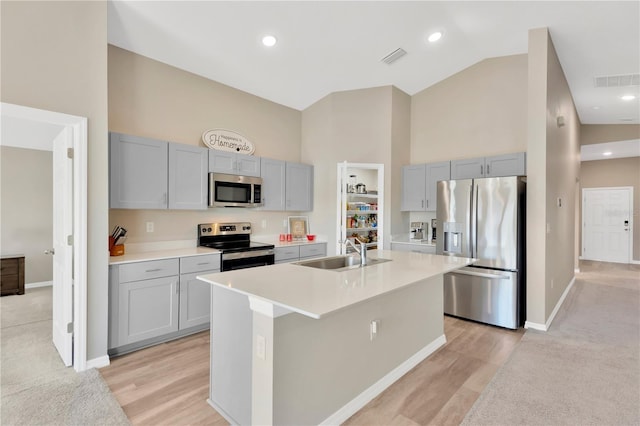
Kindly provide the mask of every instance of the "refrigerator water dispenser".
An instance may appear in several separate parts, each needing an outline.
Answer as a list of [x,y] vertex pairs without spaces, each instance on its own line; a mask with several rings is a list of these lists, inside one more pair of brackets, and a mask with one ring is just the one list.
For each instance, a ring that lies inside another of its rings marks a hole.
[[463,230],[464,226],[463,224],[452,222],[444,222],[443,225],[443,241],[444,245],[443,250],[446,253],[453,253],[458,254],[462,253]]

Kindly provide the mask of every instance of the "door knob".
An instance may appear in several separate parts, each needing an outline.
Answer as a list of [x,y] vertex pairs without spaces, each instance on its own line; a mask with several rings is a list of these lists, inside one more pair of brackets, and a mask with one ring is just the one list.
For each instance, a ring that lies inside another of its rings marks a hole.
[[53,255],[55,254],[55,250],[53,249],[49,249],[51,250],[46,250],[45,249],[44,254],[49,254]]

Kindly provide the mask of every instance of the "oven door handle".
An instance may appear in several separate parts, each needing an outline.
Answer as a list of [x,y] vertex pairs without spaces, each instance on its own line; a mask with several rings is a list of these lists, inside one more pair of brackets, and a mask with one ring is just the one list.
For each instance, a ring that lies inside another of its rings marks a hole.
[[238,259],[259,257],[263,256],[274,255],[275,251],[274,249],[268,249],[264,250],[256,250],[239,252],[229,253],[222,253],[222,261]]

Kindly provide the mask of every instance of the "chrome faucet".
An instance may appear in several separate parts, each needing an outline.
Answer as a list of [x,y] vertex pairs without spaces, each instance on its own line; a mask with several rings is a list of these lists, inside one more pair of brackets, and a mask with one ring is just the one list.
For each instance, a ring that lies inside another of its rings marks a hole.
[[367,265],[367,244],[359,241],[360,247],[359,249],[351,240],[348,239],[342,242],[345,244],[345,252],[346,250],[346,246],[350,244],[359,255],[360,257],[360,265],[363,266]]

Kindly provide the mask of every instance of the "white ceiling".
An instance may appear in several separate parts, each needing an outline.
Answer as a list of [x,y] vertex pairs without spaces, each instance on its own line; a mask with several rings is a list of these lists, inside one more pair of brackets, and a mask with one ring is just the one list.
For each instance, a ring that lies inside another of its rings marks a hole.
[[[388,85],[393,85],[412,95],[486,58],[527,53],[528,29],[548,27],[569,84],[582,124],[640,124],[640,86],[595,88],[594,76],[640,74],[640,1],[534,1],[530,2],[387,1],[115,1],[108,2],[108,35],[109,43],[301,111],[331,92]],[[391,65],[379,61],[400,46],[409,53]],[[436,29],[444,32],[443,38],[435,44],[425,44],[424,37]],[[271,48],[262,47],[260,40],[265,33],[277,36],[278,44]],[[619,97],[628,93],[637,95],[634,101],[623,102]]]
[[[640,156],[640,139],[621,141],[597,144],[583,145],[581,147],[581,161],[604,160],[609,159],[629,157],[636,157]],[[609,153],[609,155],[604,155],[605,153]]]

